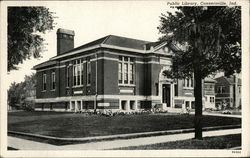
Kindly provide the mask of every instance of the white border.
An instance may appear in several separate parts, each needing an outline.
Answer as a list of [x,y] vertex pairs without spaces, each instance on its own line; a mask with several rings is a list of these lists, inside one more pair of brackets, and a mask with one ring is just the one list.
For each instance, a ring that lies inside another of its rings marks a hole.
[[[249,0],[243,0],[241,1],[235,1],[242,6],[242,48],[243,52],[242,57],[242,85],[244,85],[242,89],[243,94],[242,97],[243,104],[242,123],[243,134],[242,145],[242,149],[240,154],[233,154],[231,150],[166,150],[156,150],[158,151],[147,150],[139,151],[141,150],[133,151],[94,151],[90,150],[86,151],[38,151],[31,150],[23,151],[7,151],[7,111],[7,106],[3,106],[7,104],[7,88],[4,82],[6,76],[7,66],[7,54],[4,52],[7,52],[7,38],[6,34],[7,30],[6,24],[7,14],[6,16],[7,11],[6,7],[12,5],[26,6],[43,5],[47,3],[59,3],[55,1],[50,2],[42,1],[35,1],[37,2],[27,1],[20,2],[14,1],[1,1],[1,16],[0,20],[1,25],[0,29],[1,33],[1,52],[0,60],[1,66],[1,86],[0,84],[1,92],[1,111],[0,115],[1,119],[1,138],[1,153],[0,157],[84,157],[96,156],[105,157],[112,157],[116,156],[129,157],[160,157],[164,156],[178,157],[182,156],[201,157],[201,156],[208,157],[214,156],[219,157],[234,157],[249,156],[250,141],[249,140],[250,137],[249,128],[250,111],[249,100],[249,53]],[[229,1],[221,0],[224,2],[228,2]],[[176,0],[172,2],[178,2]],[[214,0],[209,2],[215,2]]]

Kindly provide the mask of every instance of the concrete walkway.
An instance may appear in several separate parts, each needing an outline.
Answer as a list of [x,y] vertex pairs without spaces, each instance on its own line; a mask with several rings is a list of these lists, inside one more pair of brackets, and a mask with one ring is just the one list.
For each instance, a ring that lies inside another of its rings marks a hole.
[[[174,141],[182,140],[191,139],[194,137],[194,133],[186,133],[184,134],[177,134],[169,135],[157,136],[138,138],[129,139],[123,140],[121,139],[109,141],[94,142],[81,144],[66,145],[62,146],[58,146],[42,143],[32,141],[8,136],[8,146],[11,147],[21,150],[97,150],[110,149],[124,147],[133,146],[137,146],[153,144]],[[217,136],[233,134],[238,134],[242,132],[243,131],[239,128],[240,129],[233,129],[223,130],[211,131],[203,132],[203,136],[205,137],[212,136]]]

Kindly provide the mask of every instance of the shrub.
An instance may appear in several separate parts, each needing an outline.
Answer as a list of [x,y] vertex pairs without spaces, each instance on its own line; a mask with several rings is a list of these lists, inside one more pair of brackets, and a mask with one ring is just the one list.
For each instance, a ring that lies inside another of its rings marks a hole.
[[34,102],[24,102],[21,107],[22,110],[29,111],[34,111]]

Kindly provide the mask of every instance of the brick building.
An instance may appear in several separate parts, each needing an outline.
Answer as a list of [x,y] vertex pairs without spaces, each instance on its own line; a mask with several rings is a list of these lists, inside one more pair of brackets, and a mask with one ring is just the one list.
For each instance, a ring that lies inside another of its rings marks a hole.
[[192,78],[183,80],[173,80],[168,78],[163,75],[163,71],[170,69],[171,63],[171,58],[174,52],[180,49],[171,43],[163,42],[162,43],[145,41],[122,37],[111,35],[101,38],[76,48],[74,48],[74,31],[62,29],[57,29],[57,55],[49,60],[33,67],[37,72],[36,109],[45,110],[65,110],[70,111],[90,109],[96,109],[126,110],[126,111],[151,108],[157,105],[164,109],[184,108],[188,106],[194,108],[194,100],[193,89],[194,83]]

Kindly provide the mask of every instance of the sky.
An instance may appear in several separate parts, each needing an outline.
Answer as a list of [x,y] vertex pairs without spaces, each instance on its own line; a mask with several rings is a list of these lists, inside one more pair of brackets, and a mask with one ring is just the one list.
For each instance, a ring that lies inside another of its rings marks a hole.
[[79,46],[110,34],[115,35],[138,39],[149,41],[157,41],[160,36],[159,32],[157,28],[160,24],[160,20],[159,16],[167,11],[173,12],[174,10],[169,7],[165,1],[106,1],[108,2],[102,1],[62,1],[60,2],[52,1],[41,4],[50,9],[50,11],[55,12],[55,29],[43,35],[45,41],[48,45],[46,47],[47,51],[42,53],[43,58],[37,59],[33,59],[24,61],[23,64],[18,64],[19,70],[12,70],[7,77],[7,84],[9,85],[13,82],[19,82],[23,81],[25,75],[29,75],[33,72],[32,67],[47,60],[56,55],[56,32],[58,28],[70,29],[75,31],[75,47]]

